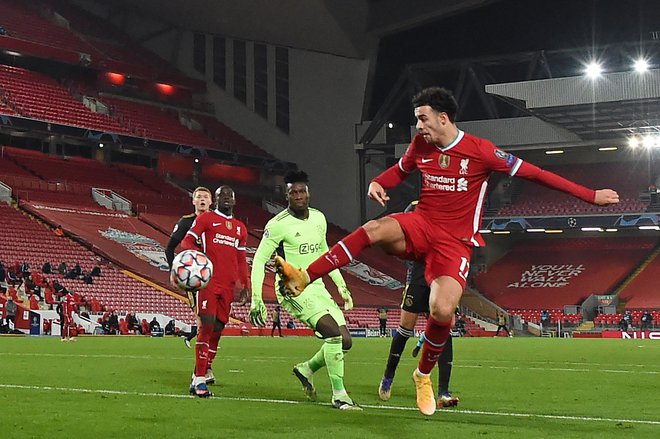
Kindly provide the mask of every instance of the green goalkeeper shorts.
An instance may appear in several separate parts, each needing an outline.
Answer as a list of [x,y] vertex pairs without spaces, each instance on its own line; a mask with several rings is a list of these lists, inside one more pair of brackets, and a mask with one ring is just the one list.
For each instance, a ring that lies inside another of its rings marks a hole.
[[339,326],[345,326],[346,322],[343,313],[324,286],[313,283],[306,287],[302,293],[297,297],[283,296],[277,292],[277,298],[279,302],[286,311],[310,328],[316,331],[316,325],[320,318],[329,313]]

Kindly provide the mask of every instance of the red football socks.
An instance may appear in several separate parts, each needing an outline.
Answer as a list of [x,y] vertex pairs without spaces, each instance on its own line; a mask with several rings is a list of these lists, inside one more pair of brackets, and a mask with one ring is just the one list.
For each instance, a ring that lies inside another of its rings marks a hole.
[[202,377],[206,375],[206,371],[208,367],[209,355],[209,343],[214,326],[202,324],[199,329],[197,340],[195,347],[196,351],[195,376]]
[[208,364],[207,368],[211,368],[215,357],[216,357],[219,341],[221,336],[221,332],[214,331],[211,335],[209,343],[208,358]]
[[326,275],[333,270],[341,267],[347,264],[363,250],[371,245],[370,240],[364,228],[360,227],[334,245],[331,249],[316,260],[306,269],[311,282]]
[[451,321],[445,322],[439,322],[430,317],[429,316],[425,330],[425,338],[418,366],[419,371],[424,374],[430,374],[439,357],[443,350],[450,333]]

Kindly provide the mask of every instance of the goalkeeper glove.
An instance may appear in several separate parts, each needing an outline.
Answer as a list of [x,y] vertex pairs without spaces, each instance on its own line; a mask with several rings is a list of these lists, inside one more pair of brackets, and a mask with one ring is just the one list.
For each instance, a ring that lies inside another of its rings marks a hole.
[[350,311],[353,307],[353,301],[352,296],[350,292],[346,286],[343,286],[339,288],[339,292],[344,302],[344,310],[346,311]]
[[248,318],[250,322],[253,326],[257,326],[264,327],[266,323],[267,317],[267,309],[262,299],[258,297],[258,299],[253,296]]

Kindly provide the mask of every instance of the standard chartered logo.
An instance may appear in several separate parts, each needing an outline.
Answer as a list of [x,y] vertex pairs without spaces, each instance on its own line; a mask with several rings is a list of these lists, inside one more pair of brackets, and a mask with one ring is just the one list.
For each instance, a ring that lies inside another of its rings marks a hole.
[[424,186],[434,189],[444,191],[452,192],[467,191],[468,189],[468,179],[463,177],[457,179],[456,177],[450,177],[439,175],[423,174],[423,178]]
[[468,183],[467,179],[465,178],[459,178],[457,181],[457,186],[456,191],[467,191]]

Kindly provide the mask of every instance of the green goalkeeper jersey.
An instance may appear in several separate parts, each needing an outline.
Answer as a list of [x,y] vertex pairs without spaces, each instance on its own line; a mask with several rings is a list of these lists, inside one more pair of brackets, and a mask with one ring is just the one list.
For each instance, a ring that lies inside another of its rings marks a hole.
[[[298,267],[306,268],[316,259],[329,249],[326,240],[327,224],[324,214],[317,209],[309,208],[309,215],[307,219],[300,219],[291,214],[289,210],[285,209],[270,220],[267,224],[253,260],[251,274],[252,296],[262,297],[263,282],[265,275],[264,267],[275,252],[286,259],[290,263]],[[333,270],[329,275],[338,288],[345,287],[345,282],[338,270]],[[322,279],[316,279],[311,285],[319,284],[323,286]]]

